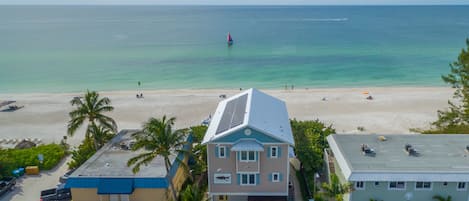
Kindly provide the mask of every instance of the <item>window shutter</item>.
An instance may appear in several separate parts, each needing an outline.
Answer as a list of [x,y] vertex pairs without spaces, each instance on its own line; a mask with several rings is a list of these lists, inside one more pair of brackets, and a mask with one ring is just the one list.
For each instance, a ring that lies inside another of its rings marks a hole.
[[219,147],[217,146],[215,146],[215,154],[216,158],[219,158]]
[[225,149],[225,154],[226,158],[229,158],[230,156],[230,149],[231,148],[227,147]]
[[283,178],[281,177],[283,177],[282,173],[279,173],[279,181],[282,182]]
[[238,161],[240,161],[241,157],[241,153],[239,151],[237,152],[236,153]]
[[255,160],[256,162],[259,161],[259,152],[256,151],[255,154]]
[[277,153],[278,151],[278,156],[276,157],[280,158],[281,156],[281,148],[279,145],[277,149],[278,149]]
[[271,156],[271,148],[269,145],[267,148],[267,158],[270,158]]
[[260,174],[256,174],[256,185],[259,185],[260,183]]
[[271,174],[268,174],[269,180],[271,183],[273,180],[273,173],[269,173]]
[[242,174],[237,174],[237,184],[240,185],[241,175]]

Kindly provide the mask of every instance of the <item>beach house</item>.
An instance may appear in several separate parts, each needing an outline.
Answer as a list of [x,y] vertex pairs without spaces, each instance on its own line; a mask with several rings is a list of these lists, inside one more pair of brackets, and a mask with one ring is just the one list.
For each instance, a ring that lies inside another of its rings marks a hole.
[[398,135],[380,135],[370,134],[366,135],[346,134],[329,135],[327,139],[331,149],[324,151],[328,172],[337,174],[341,182],[350,182],[353,186],[353,191],[345,196],[345,201],[362,201],[366,200],[383,201],[432,201],[434,196],[450,197],[456,201],[469,201],[469,195],[468,187],[469,177],[469,135],[420,135],[416,134]]
[[[163,158],[159,156],[146,166],[142,166],[140,170],[137,174],[133,174],[132,168],[127,166],[127,161],[131,158],[140,154],[145,151],[131,151],[130,149],[135,140],[130,136],[138,130],[122,130],[107,144],[98,151],[75,171],[71,174],[66,183],[66,187],[70,188],[72,193],[73,201],[141,201],[168,200],[170,197],[169,178],[173,181],[176,189],[179,191],[186,178],[183,167],[176,162],[176,156],[184,160],[185,155],[181,153],[172,157],[173,165],[168,173],[166,170]],[[191,146],[189,144],[183,148],[187,149]]]
[[289,148],[293,146],[294,142],[286,106],[284,102],[255,89],[250,89],[221,101],[214,114],[202,143],[207,145],[208,163],[208,195],[215,201],[223,201],[287,200],[289,189]]

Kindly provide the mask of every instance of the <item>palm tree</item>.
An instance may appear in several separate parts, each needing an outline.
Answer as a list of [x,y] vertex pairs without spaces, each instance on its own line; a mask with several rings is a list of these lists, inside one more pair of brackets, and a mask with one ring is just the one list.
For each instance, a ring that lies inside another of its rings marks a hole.
[[444,198],[444,197],[439,195],[435,195],[434,197],[433,195],[433,199],[439,201],[451,201],[452,200],[451,196],[446,197],[448,198]]
[[350,183],[342,184],[340,182],[336,174],[331,174],[331,181],[329,184],[325,183],[322,184],[322,188],[324,189],[325,193],[325,195],[336,200],[337,201],[343,201],[343,195],[352,191],[352,186]]
[[184,190],[181,195],[181,201],[203,201],[204,195],[202,189],[200,188],[196,185],[188,185]]
[[92,140],[93,141],[95,150],[97,150],[101,148],[107,142],[114,137],[114,132],[110,129],[101,125],[98,126],[94,123],[90,123],[92,124],[88,127],[88,131],[87,132],[91,134]]
[[[70,101],[72,106],[76,106],[75,110],[71,111],[69,115],[71,119],[68,123],[68,127],[67,132],[69,136],[73,136],[78,128],[80,128],[87,119],[88,123],[85,135],[86,138],[90,138],[93,133],[90,132],[94,130],[89,128],[98,123],[113,132],[116,132],[117,126],[114,120],[110,117],[102,114],[102,113],[107,112],[111,112],[115,108],[110,105],[111,101],[108,97],[100,98],[98,93],[95,91],[87,91],[85,94],[84,99],[79,98],[75,98]],[[94,143],[97,144],[97,142]]]
[[[185,137],[186,136],[184,130],[179,130],[173,131],[172,127],[175,121],[174,117],[168,119],[165,115],[161,119],[151,118],[143,124],[143,129],[132,136],[137,140],[132,149],[137,150],[143,148],[150,151],[131,158],[127,163],[128,167],[133,165],[132,171],[135,173],[139,172],[141,165],[148,165],[152,160],[158,156],[163,157],[167,174],[168,180],[170,184],[173,198],[176,201],[177,197],[172,178],[169,178],[170,169],[173,165],[170,159],[170,157],[180,153],[186,154],[182,147],[186,144]],[[176,156],[176,162],[180,164],[185,169],[187,168],[185,163]]]

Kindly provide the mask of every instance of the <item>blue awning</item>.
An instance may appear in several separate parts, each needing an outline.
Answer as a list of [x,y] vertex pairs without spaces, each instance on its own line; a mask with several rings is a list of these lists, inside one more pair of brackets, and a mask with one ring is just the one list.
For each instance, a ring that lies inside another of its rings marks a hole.
[[231,149],[233,151],[264,151],[264,150],[263,146],[255,141],[249,140],[242,140],[234,145]]
[[99,180],[98,189],[98,194],[132,194],[132,193],[134,189],[133,182],[133,178],[103,178]]

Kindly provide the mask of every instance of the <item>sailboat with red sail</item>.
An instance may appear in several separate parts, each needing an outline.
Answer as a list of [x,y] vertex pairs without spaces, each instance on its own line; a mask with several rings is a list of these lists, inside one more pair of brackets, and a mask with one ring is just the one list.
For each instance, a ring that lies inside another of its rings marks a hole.
[[229,45],[230,47],[233,43],[233,40],[230,33],[228,33],[227,38],[228,47]]

